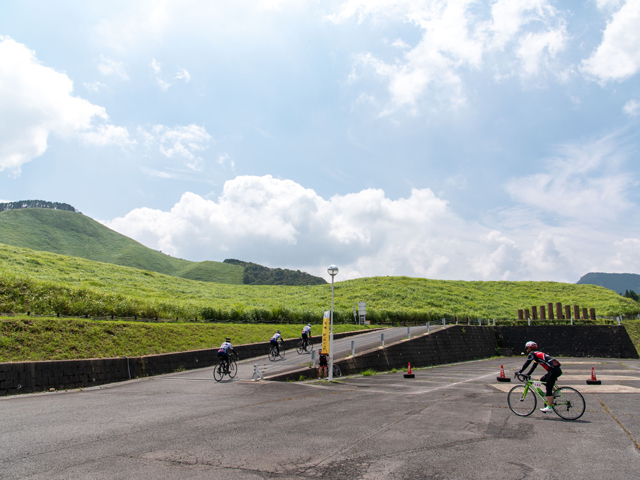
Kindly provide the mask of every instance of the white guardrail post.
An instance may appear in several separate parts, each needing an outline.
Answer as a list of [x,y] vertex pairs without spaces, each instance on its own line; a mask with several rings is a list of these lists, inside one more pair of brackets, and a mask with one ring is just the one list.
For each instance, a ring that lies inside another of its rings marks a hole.
[[263,380],[264,380],[264,376],[263,375],[260,371],[257,364],[254,364],[254,374],[253,379],[254,381],[258,381],[258,377]]
[[427,322],[427,332],[429,335],[430,331],[430,322]]
[[316,360],[317,362],[316,355],[316,351],[314,350],[311,351],[312,364],[314,369],[316,368]]
[[381,333],[381,344],[383,348],[385,346],[384,333]]
[[352,356],[355,356],[355,340],[351,340],[351,344]]

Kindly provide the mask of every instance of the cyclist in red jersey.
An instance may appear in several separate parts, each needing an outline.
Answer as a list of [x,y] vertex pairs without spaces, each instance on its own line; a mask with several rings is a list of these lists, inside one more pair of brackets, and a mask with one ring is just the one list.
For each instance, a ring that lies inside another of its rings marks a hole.
[[546,383],[546,399],[548,405],[540,410],[545,413],[552,411],[552,407],[554,403],[553,388],[558,377],[562,375],[561,366],[559,361],[545,353],[537,351],[538,346],[535,342],[530,341],[525,344],[528,357],[525,363],[519,372],[515,375],[522,374],[532,361],[534,362],[527,375],[529,378],[539,363],[548,372],[539,380]]

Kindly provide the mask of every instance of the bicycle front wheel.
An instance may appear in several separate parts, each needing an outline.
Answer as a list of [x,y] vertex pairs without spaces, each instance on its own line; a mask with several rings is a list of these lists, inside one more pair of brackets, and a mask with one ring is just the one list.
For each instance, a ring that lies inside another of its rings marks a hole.
[[339,366],[334,364],[333,367],[333,377],[340,377],[342,372]]
[[283,360],[285,356],[285,349],[281,346],[280,348],[279,355]]
[[235,377],[237,374],[237,365],[235,361],[233,360],[232,359],[229,363],[229,372],[228,374],[230,378],[235,378]]
[[274,348],[271,348],[269,351],[268,357],[270,361],[275,361],[276,357],[276,352]]
[[297,347],[296,350],[298,354],[303,354],[305,351],[303,344],[303,342],[300,342]]
[[525,395],[525,385],[517,385],[511,389],[508,395],[508,404],[513,413],[519,416],[529,416],[534,412],[537,405],[537,401],[535,393],[529,389]]
[[218,382],[220,382],[224,376],[222,363],[220,364],[215,367],[214,366],[213,375],[214,379]]
[[583,396],[576,390],[570,387],[561,387],[555,392],[553,409],[557,415],[566,420],[576,420],[584,414],[586,406]]

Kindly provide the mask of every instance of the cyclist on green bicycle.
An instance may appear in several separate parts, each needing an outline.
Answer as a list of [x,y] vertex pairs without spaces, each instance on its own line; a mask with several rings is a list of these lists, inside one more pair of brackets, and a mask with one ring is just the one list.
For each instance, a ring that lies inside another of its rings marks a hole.
[[306,350],[309,342],[308,341],[308,337],[311,338],[311,324],[309,323],[308,325],[303,328],[301,336],[302,336],[303,346],[304,350]]
[[562,375],[561,366],[559,361],[545,353],[537,351],[538,346],[534,341],[528,341],[525,346],[528,356],[527,360],[519,372],[516,372],[515,375],[521,375],[531,362],[534,362],[526,376],[530,377],[532,373],[540,363],[547,372],[539,381],[546,383],[546,396],[547,406],[541,409],[542,412],[547,413],[552,411],[552,407],[554,403],[553,388],[558,377]]
[[230,342],[230,338],[227,337],[218,350],[218,357],[221,363],[223,363],[225,373],[229,374],[229,351],[235,352]]
[[284,341],[281,335],[281,331],[277,329],[277,331],[270,339],[270,344],[273,349],[275,349],[276,355],[279,355],[280,352],[279,347],[279,342],[284,342]]

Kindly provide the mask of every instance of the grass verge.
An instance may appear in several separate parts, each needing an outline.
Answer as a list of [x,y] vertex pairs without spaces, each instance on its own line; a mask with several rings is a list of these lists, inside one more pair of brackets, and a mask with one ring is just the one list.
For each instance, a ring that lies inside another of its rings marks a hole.
[[[288,338],[299,337],[303,325],[250,325],[242,324],[154,323],[82,320],[78,319],[59,319],[31,318],[27,316],[0,320],[0,362],[7,362],[115,357],[122,356],[137,356],[212,348],[220,345],[229,336],[234,345],[262,342],[266,342],[277,329],[281,330],[283,337]],[[335,325],[333,330],[337,333],[367,328],[351,325]]]

